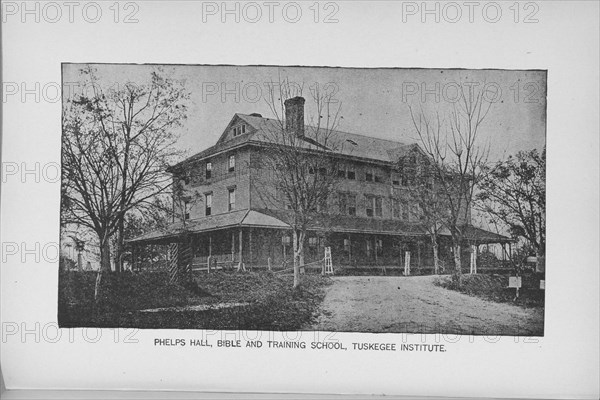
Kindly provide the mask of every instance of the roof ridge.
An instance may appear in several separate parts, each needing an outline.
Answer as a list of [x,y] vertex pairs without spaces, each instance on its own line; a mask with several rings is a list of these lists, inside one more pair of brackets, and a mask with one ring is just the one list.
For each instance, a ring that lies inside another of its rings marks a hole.
[[[351,132],[335,129],[332,131],[337,132],[350,135],[354,135],[372,139],[375,139],[388,142],[395,143],[403,145],[410,145],[413,143],[406,143],[395,140],[387,139],[368,135],[364,134]],[[261,117],[250,115],[251,114],[235,113],[241,115],[247,117],[255,118],[264,120],[278,122],[278,119],[270,118],[262,116]],[[317,127],[313,125],[304,125],[316,129]],[[325,129],[324,127],[319,129]]]

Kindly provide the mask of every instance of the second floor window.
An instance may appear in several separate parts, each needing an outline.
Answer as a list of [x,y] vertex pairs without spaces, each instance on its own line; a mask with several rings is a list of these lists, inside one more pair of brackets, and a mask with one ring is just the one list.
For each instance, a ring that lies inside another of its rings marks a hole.
[[190,218],[190,205],[189,201],[185,201],[184,204],[184,218],[185,220],[189,220]]
[[235,196],[235,188],[230,188],[228,191],[228,210],[230,211],[235,210],[236,197]]
[[401,217],[401,204],[399,199],[392,199],[393,217],[393,218],[398,219],[402,218]]
[[403,205],[402,203],[402,210],[401,215],[403,220],[409,220],[409,209],[408,204],[404,203]]
[[349,193],[339,193],[339,209],[340,213],[345,215],[356,216],[356,195]]
[[235,155],[231,155],[229,156],[228,167],[228,171],[230,172],[234,172],[235,170]]
[[347,196],[348,202],[347,201],[348,207],[348,215],[353,216],[357,215],[356,214],[356,195],[352,194],[348,194],[348,198]]
[[374,217],[372,216],[381,217],[382,215],[382,197],[369,196],[367,197],[366,198],[366,215],[369,217]]
[[365,180],[369,182],[373,181],[373,173],[371,171],[367,171],[369,172],[366,172],[365,176]]
[[210,216],[212,212],[212,193],[209,193],[205,194],[205,216]]
[[352,167],[348,167],[347,174],[347,179],[351,180],[355,180],[356,179],[356,175],[355,171]]
[[374,206],[373,208],[374,201],[374,197],[366,197],[366,209],[365,207],[366,215],[369,217],[373,217],[374,215]]
[[206,163],[205,172],[205,178],[207,179],[211,179],[212,177],[212,162],[208,162]]
[[374,198],[375,208],[375,216],[380,217],[382,217],[382,198],[380,197],[376,197]]

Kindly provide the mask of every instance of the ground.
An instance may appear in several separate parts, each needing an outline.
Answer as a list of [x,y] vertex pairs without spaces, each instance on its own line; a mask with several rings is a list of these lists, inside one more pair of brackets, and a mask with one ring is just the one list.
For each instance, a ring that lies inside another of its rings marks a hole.
[[334,283],[326,289],[326,293],[317,322],[307,328],[326,331],[367,332],[447,333],[486,335],[508,335],[537,336],[543,335],[543,308],[525,308],[510,304],[492,302],[443,288],[435,284],[437,276],[394,277],[358,277],[333,277]]

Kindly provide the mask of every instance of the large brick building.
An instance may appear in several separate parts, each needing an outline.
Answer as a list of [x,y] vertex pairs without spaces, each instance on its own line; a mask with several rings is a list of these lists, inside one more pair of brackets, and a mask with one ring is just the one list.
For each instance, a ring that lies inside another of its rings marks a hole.
[[[267,201],[262,193],[271,189],[259,178],[269,171],[263,171],[262,157],[268,157],[269,132],[280,128],[281,122],[255,114],[235,114],[223,132],[215,145],[169,168],[174,180],[174,186],[179,188],[174,197],[175,214],[182,216],[166,229],[147,233],[128,242],[135,245],[178,242],[184,233],[190,242],[191,253],[196,263],[203,263],[209,255],[219,260],[255,266],[266,266],[269,260],[275,265],[292,260],[291,227],[285,222],[290,212],[283,199],[279,204]],[[401,158],[418,149],[417,144],[392,141],[335,130],[336,141],[343,144],[334,154],[327,153],[327,157],[337,157],[336,183],[323,213],[311,224],[306,242],[306,263],[323,258],[324,246],[331,246],[335,265],[400,265],[406,251],[412,252],[411,263],[416,267],[431,267],[431,247],[418,210],[408,199],[406,189],[407,179],[398,166]],[[304,98],[286,100],[286,125],[304,134]],[[464,221],[468,228],[469,244],[506,242],[507,238],[470,226],[470,211],[465,209]],[[441,257],[450,259],[448,241],[441,235]],[[306,135],[307,148],[311,146],[311,137]]]

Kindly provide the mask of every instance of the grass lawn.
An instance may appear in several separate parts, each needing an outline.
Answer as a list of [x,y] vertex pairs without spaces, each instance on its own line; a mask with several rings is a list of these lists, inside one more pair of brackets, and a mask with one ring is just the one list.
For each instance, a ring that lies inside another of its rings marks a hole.
[[441,277],[437,280],[436,284],[450,290],[454,290],[466,294],[482,298],[491,301],[502,303],[510,303],[525,307],[544,307],[545,294],[544,290],[539,290],[540,277],[535,274],[524,275],[522,278],[522,287],[519,291],[519,298],[515,300],[515,288],[507,288],[509,277],[505,275],[476,274],[474,275],[466,274],[462,276],[462,288],[457,288],[449,276]]
[[[162,272],[143,273],[103,274],[99,299],[96,303],[93,298],[96,274],[92,272],[61,272],[59,279],[59,308],[58,319],[60,327],[117,327],[163,329],[298,330],[312,322],[325,294],[324,288],[332,282],[329,278],[318,275],[303,275],[301,288],[292,290],[292,276],[275,275],[269,272],[234,272],[196,273],[194,278],[200,290],[193,292],[181,286],[169,284],[167,274]],[[189,310],[195,306],[205,306],[206,310]]]

